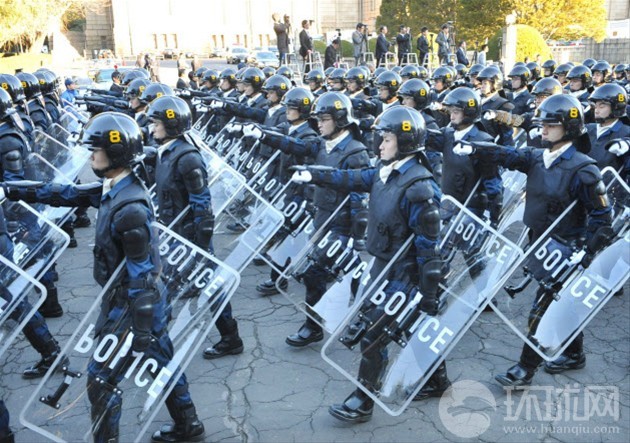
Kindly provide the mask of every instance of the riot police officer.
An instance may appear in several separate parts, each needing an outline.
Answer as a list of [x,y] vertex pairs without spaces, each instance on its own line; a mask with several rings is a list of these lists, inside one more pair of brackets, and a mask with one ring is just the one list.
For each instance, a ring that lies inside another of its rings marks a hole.
[[59,98],[56,91],[56,77],[53,72],[46,70],[41,70],[34,73],[38,80],[41,92],[45,102],[45,108],[53,123],[59,122],[60,116],[60,105]]
[[610,65],[607,61],[600,61],[594,65],[591,70],[593,77],[593,87],[597,88],[602,85],[609,81],[609,76],[612,72],[612,69]]
[[352,99],[352,103],[356,110],[376,116],[380,114],[389,107],[401,105],[398,99],[397,93],[402,83],[401,77],[396,73],[392,71],[385,71],[378,76],[375,82],[378,91],[378,95],[375,100]]
[[328,90],[342,93],[346,93],[346,75],[347,71],[342,68],[335,68],[327,77]]
[[513,67],[513,68],[508,75],[510,82],[511,93],[509,93],[507,98],[514,105],[513,113],[521,115],[529,111],[530,109],[529,103],[532,98],[531,94],[529,93],[528,86],[530,82],[531,75],[530,70],[523,66]]
[[359,67],[354,67],[346,72],[345,77],[346,89],[347,87],[346,93],[350,98],[367,99],[368,97],[363,91],[366,85],[367,79],[364,70]]
[[[440,222],[439,205],[441,193],[430,172],[427,161],[422,154],[426,131],[422,116],[414,109],[405,106],[387,109],[375,122],[375,127],[382,139],[380,146],[380,159],[374,167],[360,170],[307,171],[296,173],[296,180],[339,189],[370,192],[367,251],[376,258],[370,273],[374,281],[389,262],[401,249],[409,236],[413,235],[413,245],[402,255],[391,269],[387,279],[388,283],[383,290],[388,297],[405,287],[405,291],[411,293],[410,287],[417,287],[423,296],[419,305],[420,310],[434,316],[438,311],[438,284],[441,278],[442,263],[438,246],[439,242]],[[383,329],[395,320],[395,315],[385,314],[384,304],[365,307],[364,316],[374,327],[370,327],[361,339],[362,356],[358,376],[359,381],[373,393],[378,394],[387,361],[386,347],[389,342]],[[354,423],[369,421],[372,417],[374,401],[362,390],[357,388],[343,403],[332,405],[328,412],[339,420]],[[422,398],[441,395],[450,385],[445,365],[441,366],[426,385]]]
[[[327,92],[317,99],[314,105],[313,114],[318,120],[318,126],[321,137],[307,140],[287,136],[256,127],[244,126],[244,136],[260,139],[264,143],[289,154],[313,158],[315,164],[345,169],[354,169],[369,166],[369,159],[366,148],[360,141],[360,135],[357,122],[352,113],[352,105],[348,96],[335,92]],[[366,216],[366,195],[358,193],[350,193],[350,201],[343,206],[332,221],[331,232],[334,239],[338,239],[345,248],[351,237],[359,242],[363,240],[367,223]],[[321,228],[346,198],[347,193],[325,188],[317,187],[313,199],[313,204],[317,209],[313,222],[316,230]],[[309,306],[314,306],[326,292],[328,272],[326,270],[325,258],[320,257],[303,277],[303,281],[306,287],[306,301]],[[322,327],[308,316],[306,320],[297,333],[287,336],[286,343],[294,347],[301,347],[323,340]]]
[[582,105],[584,107],[588,106],[588,98],[590,94],[589,90],[590,90],[592,83],[592,72],[586,65],[577,65],[570,70],[566,77],[569,82],[569,93],[578,99]]
[[308,72],[305,76],[304,81],[308,86],[311,91],[316,98],[323,94],[323,93],[327,91],[324,85],[325,77],[324,73],[319,69],[315,69]]
[[619,84],[609,83],[601,86],[594,91],[588,99],[594,112],[595,123],[590,123],[585,126],[590,139],[591,148],[588,155],[594,159],[600,169],[610,166],[621,173],[623,178],[627,180],[630,172],[630,157],[626,149],[613,152],[606,148],[613,143],[625,140],[627,144],[630,139],[630,126],[626,112],[626,107],[628,102],[626,91]]
[[207,93],[219,96],[220,94],[219,83],[220,81],[219,72],[213,69],[207,69],[203,74],[201,81],[201,86],[200,90]]
[[555,76],[554,75],[556,67],[557,64],[555,60],[551,59],[549,59],[542,64],[542,72],[543,78]]
[[512,129],[506,125],[492,121],[483,118],[483,112],[499,110],[509,112],[513,111],[514,105],[505,98],[500,95],[503,91],[503,76],[501,72],[495,65],[484,68],[480,73],[477,78],[482,84],[480,90],[482,98],[482,123],[486,132],[494,138],[499,137],[499,143],[505,145],[513,145],[514,143],[512,136]]
[[[142,152],[142,140],[140,131],[134,120],[123,114],[106,112],[93,117],[82,130],[81,143],[92,150],[92,168],[96,175],[106,179],[104,183],[98,182],[90,185],[4,184],[8,198],[14,200],[19,199],[73,206],[93,205],[98,208],[95,244],[94,279],[104,287],[122,261],[126,259],[126,270],[112,286],[111,293],[106,295],[95,330],[95,339],[101,339],[111,333],[120,338],[128,329],[128,323],[133,330],[132,350],[153,358],[163,367],[173,359],[174,350],[166,328],[166,301],[160,297],[155,285],[159,270],[159,255],[157,239],[152,237],[150,227],[153,217],[151,200],[146,189],[131,170],[131,165]],[[122,399],[97,378],[108,380],[112,371],[105,362],[98,361],[93,357],[88,364],[87,395],[91,405],[94,440],[98,442],[118,441],[118,432]],[[174,420],[174,425],[165,425],[152,436],[154,442],[201,441],[204,434],[204,426],[198,419],[188,388],[186,377],[183,373],[166,400],[167,409]],[[124,371],[116,375],[116,384],[123,380]]]
[[46,110],[45,104],[43,100],[38,79],[33,74],[22,72],[15,75],[21,82],[26,98],[26,106],[30,117],[34,124],[36,129],[46,132],[52,123],[51,117]]
[[[590,256],[606,245],[590,241],[598,238],[600,233],[605,236],[611,225],[611,210],[600,172],[593,159],[586,155],[590,147],[584,124],[584,118],[581,104],[576,98],[564,93],[548,97],[539,107],[534,121],[542,125],[543,150],[527,147],[522,149],[492,145],[477,149],[469,145],[456,147],[456,152],[461,155],[473,155],[483,161],[501,165],[507,168],[518,170],[528,175],[526,187],[527,196],[523,221],[530,230],[530,241],[535,242],[568,206],[577,201],[570,214],[556,227],[555,236],[567,244],[579,244],[583,238],[587,239],[586,253]],[[530,385],[542,359],[528,344],[524,344],[519,362],[508,370],[506,374],[499,374],[495,378],[502,386],[520,387]],[[555,374],[566,370],[584,368],[586,360],[583,350],[583,334],[580,333],[557,360],[545,364],[545,371]],[[530,335],[535,334],[539,319],[546,310],[552,297],[540,288],[530,311]]]

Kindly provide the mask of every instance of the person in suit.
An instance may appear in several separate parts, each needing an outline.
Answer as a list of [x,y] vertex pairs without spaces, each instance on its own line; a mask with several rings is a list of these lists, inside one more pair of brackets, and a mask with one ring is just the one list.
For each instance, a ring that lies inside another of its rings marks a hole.
[[404,60],[408,59],[406,55],[410,50],[410,45],[411,37],[409,33],[409,28],[401,24],[399,33],[396,38],[396,42],[398,47],[398,65],[400,66]]
[[486,44],[482,45],[481,49],[478,53],[477,58],[477,63],[483,65],[485,68],[486,64],[486,54],[488,50],[488,46],[489,45]]
[[335,64],[337,60],[337,56],[340,46],[341,42],[339,38],[335,38],[327,48],[325,52],[324,69],[331,67],[335,67]]
[[451,52],[450,44],[449,39],[449,26],[446,24],[442,25],[441,30],[436,37],[436,41],[439,45],[438,52],[438,56],[441,64],[448,64],[448,59]]
[[367,30],[367,26],[362,23],[358,23],[355,30],[352,34],[353,50],[354,48],[353,54],[355,61],[355,66],[359,66],[361,60],[364,54],[368,51],[367,36],[366,34]]
[[425,57],[429,52],[429,48],[428,29],[427,27],[422,27],[421,34],[417,40],[417,49],[419,52],[419,61],[420,65],[423,65]]
[[291,23],[287,24],[289,16],[285,16],[285,23],[281,22],[279,14],[275,13],[272,17],[274,21],[274,31],[277,37],[277,45],[279,61],[280,65],[284,62],[284,58],[285,54],[289,52],[289,37],[288,32],[290,24]]
[[457,63],[458,63],[462,64],[468,67],[470,63],[469,62],[466,55],[466,41],[462,40],[459,44],[458,49],[456,55],[457,59]]
[[387,26],[381,26],[379,30],[379,35],[377,39],[375,54],[376,58],[376,67],[378,68],[380,64],[383,57],[389,52],[389,48],[390,44],[388,41],[386,36],[388,32]]
[[309,33],[310,23],[308,20],[302,20],[302,30],[299,35],[300,45],[299,53],[303,57],[304,61],[304,73],[308,73],[310,70],[310,61],[313,48],[312,38]]

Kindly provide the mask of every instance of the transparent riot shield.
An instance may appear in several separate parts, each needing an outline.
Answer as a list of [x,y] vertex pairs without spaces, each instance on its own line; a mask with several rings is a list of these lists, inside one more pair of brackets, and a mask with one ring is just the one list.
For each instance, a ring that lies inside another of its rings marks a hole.
[[22,270],[34,278],[40,278],[52,266],[67,247],[69,242],[69,236],[52,222],[23,202],[11,202],[5,200],[1,204],[6,219],[7,231],[12,242],[11,260]]
[[289,283],[287,289],[279,288],[280,292],[292,302],[302,311],[329,332],[334,331],[362,295],[371,282],[369,270],[374,260],[366,252],[355,249],[355,242],[350,236],[341,234],[336,226],[336,218],[350,200],[347,196],[315,233],[311,214],[305,211],[301,214],[297,212],[301,208],[296,208],[295,220],[300,223],[295,231],[288,232],[283,239],[264,255]]
[[57,123],[53,123],[48,129],[49,135],[63,145],[70,146],[74,144],[74,136],[68,131]]
[[73,111],[69,106],[64,108],[60,117],[59,121],[59,125],[70,133],[72,134],[76,134],[80,133],[83,123],[79,119],[77,112]]
[[[72,183],[79,171],[75,167],[76,174],[70,177],[67,176],[52,165],[38,154],[32,153],[27,158],[24,164],[25,178],[28,180],[50,183],[56,183],[64,185]],[[34,203],[30,205],[46,218],[58,225],[62,225],[75,210],[74,208],[60,207],[54,207],[39,203]]]
[[446,197],[459,211],[441,241],[443,278],[439,292],[439,310],[437,316],[430,316],[419,310],[419,303],[422,296],[415,281],[411,277],[416,261],[411,237],[390,262],[376,261],[372,269],[373,279],[365,294],[322,348],[322,357],[357,386],[373,398],[376,403],[390,415],[400,415],[462,337],[501,286],[507,273],[523,253],[519,248],[455,200]]
[[46,294],[45,288],[34,278],[0,254],[0,356],[2,356],[15,338],[45,300]]
[[[628,205],[630,189],[613,169],[604,172],[609,195],[615,196],[613,225],[610,233],[595,234],[593,241],[602,249],[587,261],[571,260],[572,254],[581,250],[581,246],[563,239],[559,232],[572,214],[567,210],[526,252],[525,256],[510,274],[503,292],[498,295],[493,308],[512,330],[543,358],[549,361],[555,360],[563,352],[613,295],[627,280],[630,275],[630,222]],[[505,292],[515,298],[506,297]]]
[[144,440],[143,436],[166,399],[171,398],[173,389],[185,383],[184,371],[202,344],[217,318],[240,283],[240,274],[160,224],[154,223],[153,227],[159,242],[160,263],[162,267],[153,306],[152,342],[147,350],[140,353],[132,350],[131,345],[134,338],[130,317],[132,309],[126,287],[121,283],[126,270],[123,263],[105,286],[69,340],[64,346],[59,357],[28,400],[20,415],[20,420],[25,426],[54,441],[92,441],[92,427],[104,425],[121,407],[118,440],[128,442]]
[[91,154],[87,149],[78,146],[68,147],[46,133],[36,130],[35,133],[35,142],[34,151],[60,172],[70,179],[75,179],[87,163]]

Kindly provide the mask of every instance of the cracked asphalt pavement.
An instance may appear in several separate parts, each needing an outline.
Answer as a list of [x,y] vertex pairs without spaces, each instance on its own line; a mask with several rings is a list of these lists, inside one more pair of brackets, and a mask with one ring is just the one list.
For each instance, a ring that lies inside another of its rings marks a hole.
[[[443,398],[413,403],[401,416],[393,417],[376,407],[372,421],[364,424],[348,425],[333,418],[327,411],[329,404],[342,402],[354,386],[320,357],[322,343],[296,350],[285,344],[285,337],[298,329],[304,317],[284,296],[261,297],[255,290],[255,285],[268,277],[268,268],[251,265],[242,273],[241,286],[231,300],[245,346],[244,353],[211,361],[196,356],[186,371],[199,416],[205,425],[207,442],[424,442],[461,441],[504,442],[626,442],[630,440],[630,339],[630,285],[626,284],[624,295],[613,297],[585,330],[586,368],[556,375],[538,371],[531,390],[521,393],[507,392],[493,380],[494,375],[508,369],[519,356],[522,342],[493,312],[484,312],[447,358],[449,376],[455,388]],[[91,276],[93,227],[76,230],[79,248],[67,250],[58,262],[60,300],[66,312],[62,318],[48,320],[51,331],[63,344],[99,291]],[[11,414],[11,423],[18,443],[48,441],[19,423],[18,414],[38,382],[21,379],[22,370],[39,359],[36,353],[20,335],[2,359],[0,388]],[[163,406],[150,430],[170,420]],[[218,333],[213,329],[207,340],[208,346],[218,341]],[[597,397],[592,394],[601,389],[607,394]],[[150,434],[145,434],[142,441],[150,441]],[[94,221],[95,210],[87,212]]]

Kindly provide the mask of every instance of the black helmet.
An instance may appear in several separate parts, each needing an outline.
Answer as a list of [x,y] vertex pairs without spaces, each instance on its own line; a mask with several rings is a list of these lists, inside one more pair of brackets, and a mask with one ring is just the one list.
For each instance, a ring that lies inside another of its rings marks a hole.
[[[149,120],[159,120],[164,124],[167,135],[171,138],[175,138],[182,135],[192,127],[192,117],[190,109],[186,102],[181,98],[173,96],[163,96],[154,100],[149,106],[146,113]],[[161,142],[159,139],[155,141]]]
[[549,77],[553,75],[557,65],[555,60],[551,59],[546,61],[545,61],[542,66],[543,74],[544,77]]
[[281,102],[286,108],[290,108],[298,110],[301,120],[307,120],[310,116],[312,106],[315,99],[309,89],[302,87],[296,87],[287,92],[283,97]]
[[333,81],[342,83],[345,87],[346,81],[345,76],[347,71],[345,69],[341,68],[335,68],[328,76],[328,80],[332,82]]
[[250,67],[245,69],[239,81],[245,84],[250,85],[254,88],[255,91],[260,91],[265,80],[265,76],[263,72],[258,68]]
[[378,87],[384,87],[388,88],[390,98],[396,96],[397,92],[401,86],[402,80],[400,76],[396,72],[390,71],[386,71],[381,74],[376,78],[375,85]]
[[143,144],[141,132],[136,122],[130,117],[124,114],[116,112],[105,112],[97,115],[90,119],[83,128],[81,135],[81,143],[91,150],[98,148],[103,149],[106,153],[110,163],[109,167],[103,170],[95,171],[101,178],[105,172],[122,167],[127,167],[133,164],[136,157],[143,153]]
[[230,68],[229,68],[222,70],[219,77],[221,80],[225,80],[229,82],[229,83],[233,88],[236,84],[236,71]]
[[41,95],[40,85],[38,79],[32,74],[24,72],[16,73],[16,76],[21,83],[23,89],[27,100],[32,99]]
[[374,79],[378,78],[378,76],[384,72],[385,72],[389,71],[384,67],[381,66],[381,67],[376,68],[374,72],[373,73],[372,78]]
[[123,76],[122,83],[121,81],[122,86],[128,86],[133,80],[138,79],[145,79],[145,75],[140,71],[136,70],[130,70],[132,71],[127,71]]
[[151,84],[150,80],[142,78],[137,78],[132,81],[127,87],[125,91],[125,97],[129,100],[135,97],[140,97],[147,87]]
[[562,86],[558,80],[552,77],[546,77],[539,80],[534,86],[532,90],[531,94],[535,96],[549,96],[559,94],[563,92]]
[[[594,91],[589,97],[589,101],[594,103],[600,101],[608,102],[611,106],[611,117],[616,118],[620,118],[626,116],[626,107],[628,103],[627,93],[623,87],[616,83],[607,83],[596,89]],[[599,124],[604,121],[598,121]]]
[[519,77],[523,86],[527,86],[531,79],[531,73],[526,66],[514,66],[507,76],[510,78],[515,77]]
[[558,76],[562,75],[566,76],[572,68],[573,66],[568,63],[564,63],[557,66],[554,71],[554,75],[557,79]]
[[54,92],[56,81],[56,76],[51,71],[45,70],[37,71],[34,75],[38,80],[42,94],[49,94]]
[[7,92],[10,96],[14,104],[16,104],[26,99],[23,88],[19,79],[13,75],[9,74],[0,74],[0,87]]
[[429,73],[427,69],[423,66],[419,66],[418,68],[419,74],[418,73],[418,78],[422,80],[428,80],[429,78]]
[[145,87],[139,98],[142,103],[146,105],[150,103],[154,100],[163,96],[175,96],[173,89],[169,86],[165,84],[159,83],[151,83]]
[[474,77],[478,76],[478,75],[485,67],[484,65],[480,64],[473,64],[468,71],[468,78],[471,79]]
[[405,65],[399,73],[402,79],[406,79],[408,80],[412,79],[420,77],[419,76],[419,67],[414,65]]
[[568,80],[576,79],[580,79],[582,82],[582,87],[587,88],[591,85],[592,81],[592,73],[590,69],[585,65],[577,65],[571,69],[567,75]]
[[275,74],[269,78],[265,80],[265,81],[262,87],[263,92],[273,91],[277,94],[280,99],[291,89],[292,85],[290,80],[283,75]]
[[485,68],[477,75],[477,80],[481,81],[486,80],[492,81],[493,85],[493,89],[495,92],[503,89],[503,76],[500,70],[497,66],[493,65]]
[[607,76],[611,73],[612,69],[610,65],[607,61],[600,61],[595,64],[591,69],[592,74],[593,73],[598,72],[602,73],[603,78],[600,84],[604,83]]
[[266,78],[270,78],[272,76],[276,74],[276,69],[270,66],[265,66],[262,70],[265,75]]
[[305,82],[308,83],[312,82],[316,83],[320,85],[324,82],[325,76],[324,72],[323,72],[319,69],[314,69],[310,71],[305,75]]
[[461,124],[456,129],[469,125],[479,120],[481,113],[481,99],[477,92],[467,87],[461,87],[455,89],[447,94],[442,103],[442,106],[458,108],[463,110],[464,117]]
[[218,85],[219,81],[219,72],[213,69],[209,69],[204,72],[202,79],[202,82],[209,82],[212,87],[214,87]]
[[450,87],[453,81],[453,75],[451,71],[446,66],[441,66],[434,71],[431,80],[434,82],[438,80],[441,80],[446,88]]
[[200,66],[195,72],[195,77],[199,78],[199,79],[203,78],[204,73],[209,69],[209,68],[205,66]]
[[397,106],[389,108],[379,115],[372,126],[376,131],[383,132],[392,133],[396,135],[398,148],[397,159],[403,158],[409,155],[415,154],[423,150],[426,136],[426,127],[424,119],[418,110],[403,106]]
[[324,76],[327,77],[329,76],[331,72],[335,69],[334,67],[331,67],[327,68],[324,72]]
[[415,103],[415,110],[422,110],[428,107],[431,101],[430,87],[428,85],[425,81],[418,79],[411,79],[403,84],[398,91],[398,96],[403,97],[410,97],[414,99]]
[[4,120],[8,116],[15,112],[12,99],[9,93],[5,89],[0,89],[0,119]]
[[459,63],[454,66],[454,68],[457,73],[457,75],[463,78],[465,77],[468,71],[466,65]]
[[526,67],[530,70],[531,74],[532,81],[535,81],[539,79],[541,75],[541,70],[539,65],[535,62],[530,62],[526,64]]
[[561,124],[564,128],[566,132],[564,140],[574,140],[581,136],[585,131],[583,109],[581,103],[574,97],[568,94],[557,94],[546,98],[537,109],[535,116],[532,121],[535,124]]
[[616,65],[613,71],[616,74],[614,75],[621,74],[621,78],[625,78],[626,75],[625,74],[626,69],[628,69],[626,65],[621,63],[620,63]]
[[522,62],[518,62],[514,63],[513,67],[522,66],[522,67],[526,67],[526,63]]
[[138,72],[140,76],[139,78],[151,79],[151,77],[150,73],[147,69],[139,67],[135,68],[134,67],[134,72]]
[[360,67],[354,67],[350,69],[345,73],[345,81],[355,81],[362,89],[366,85],[367,77],[365,71]]
[[586,58],[582,63],[582,65],[588,67],[590,70],[597,62],[597,61],[591,58]]
[[337,128],[345,128],[358,122],[354,118],[352,104],[350,100],[345,94],[338,92],[327,92],[318,97],[313,106],[312,115],[316,117],[324,114],[331,115],[335,122]]
[[396,73],[400,75],[401,70],[402,72],[402,67],[400,66],[395,66],[391,68],[391,71]]
[[285,65],[282,66],[277,69],[276,73],[277,75],[281,75],[285,77],[290,80],[293,80],[294,73],[292,69],[289,67]]

